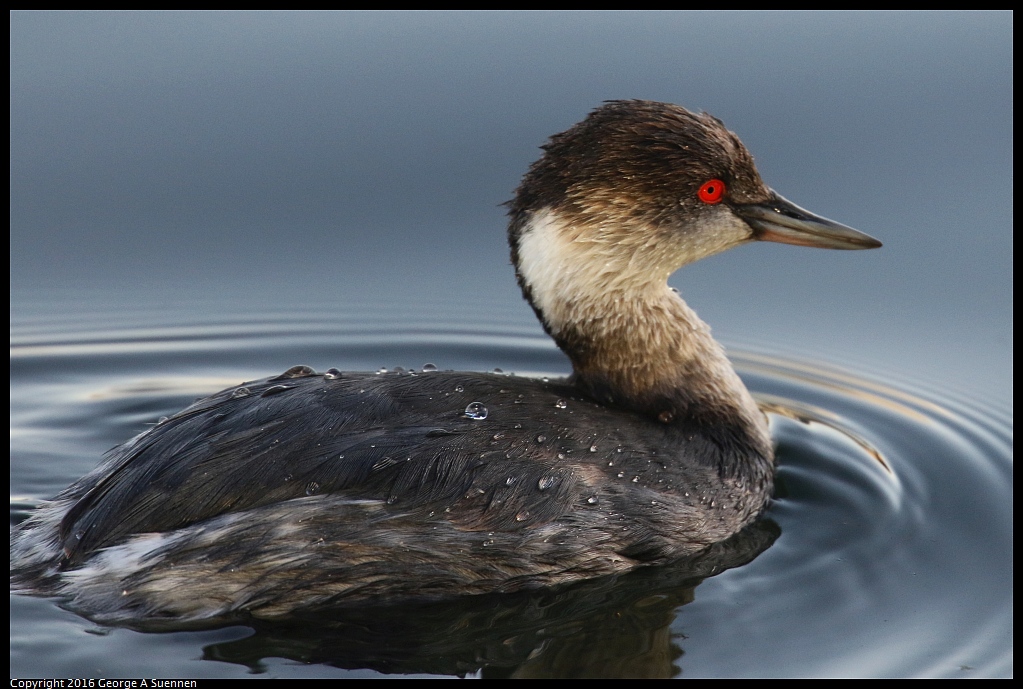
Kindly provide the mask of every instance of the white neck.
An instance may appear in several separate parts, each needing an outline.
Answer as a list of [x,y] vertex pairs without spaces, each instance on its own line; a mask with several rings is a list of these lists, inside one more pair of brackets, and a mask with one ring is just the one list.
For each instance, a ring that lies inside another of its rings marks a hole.
[[729,414],[738,414],[762,429],[763,417],[708,328],[665,281],[683,260],[669,242],[664,250],[653,249],[650,244],[638,245],[651,232],[623,232],[619,229],[575,231],[549,209],[534,213],[520,234],[517,247],[518,273],[532,302],[554,339],[569,354],[580,382],[597,381],[619,402],[632,403],[659,414],[657,406],[685,406],[684,410],[666,410],[670,415],[696,406]]

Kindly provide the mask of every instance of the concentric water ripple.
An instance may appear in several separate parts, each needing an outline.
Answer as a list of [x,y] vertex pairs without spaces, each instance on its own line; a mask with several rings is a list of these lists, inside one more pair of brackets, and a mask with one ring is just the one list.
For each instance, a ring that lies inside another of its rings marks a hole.
[[[374,672],[539,676],[586,674],[647,676],[1010,676],[1012,623],[1012,410],[893,376],[890,383],[789,354],[731,353],[741,374],[770,416],[779,462],[777,496],[758,529],[702,560],[530,595],[468,599],[440,607],[404,607],[330,615],[296,624],[150,634],[130,629],[101,629],[45,600],[11,597],[11,675],[38,676],[44,657],[47,674],[137,676],[140,672],[184,676],[239,676],[252,669],[290,676],[358,675]],[[94,467],[104,451],[203,394],[295,364],[365,370],[393,366],[488,370],[498,366],[521,375],[561,375],[568,363],[532,323],[489,310],[483,330],[378,311],[330,315],[311,308],[255,319],[145,323],[128,314],[69,333],[67,329],[22,321],[11,326],[11,519],[20,522],[36,504]]]

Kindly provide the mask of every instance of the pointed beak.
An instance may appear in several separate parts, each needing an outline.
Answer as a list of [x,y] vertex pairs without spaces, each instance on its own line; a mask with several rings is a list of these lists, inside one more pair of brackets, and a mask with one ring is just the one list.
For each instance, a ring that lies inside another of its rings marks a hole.
[[882,246],[881,242],[868,235],[836,222],[814,214],[790,202],[772,190],[772,198],[763,203],[732,206],[734,211],[752,228],[754,239],[803,246],[847,250],[871,249]]

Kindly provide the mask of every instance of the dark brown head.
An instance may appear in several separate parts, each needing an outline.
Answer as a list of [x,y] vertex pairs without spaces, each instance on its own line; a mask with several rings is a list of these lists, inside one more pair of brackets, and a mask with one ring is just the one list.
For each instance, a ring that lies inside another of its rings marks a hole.
[[624,294],[663,286],[669,274],[683,265],[749,241],[762,240],[838,249],[861,249],[881,246],[875,239],[799,208],[763,184],[752,156],[735,134],[709,114],[695,114],[673,104],[634,100],[608,102],[569,130],[551,137],[543,157],[530,167],[510,204],[509,239],[518,276],[526,296],[538,311],[547,310],[548,299],[539,292],[560,292],[559,298],[572,298],[570,290],[613,290]]
[[737,203],[766,202],[772,195],[759,176],[752,157],[735,134],[727,130],[719,120],[707,114],[695,114],[672,104],[643,101],[613,101],[592,112],[585,120],[555,137],[544,147],[545,155],[530,167],[512,203],[512,215],[545,207],[554,208],[569,222],[637,222],[656,227],[670,225],[684,232],[696,219],[714,209],[700,199],[699,189],[711,179],[724,182],[726,198]]

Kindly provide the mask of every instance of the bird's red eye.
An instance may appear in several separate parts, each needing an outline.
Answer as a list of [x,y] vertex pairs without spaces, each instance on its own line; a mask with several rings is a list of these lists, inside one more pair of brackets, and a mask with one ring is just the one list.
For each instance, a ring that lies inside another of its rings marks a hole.
[[714,204],[719,203],[723,199],[726,188],[724,182],[718,179],[713,179],[704,183],[698,190],[698,196],[701,201],[708,204]]

